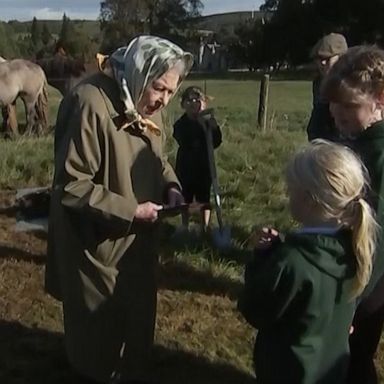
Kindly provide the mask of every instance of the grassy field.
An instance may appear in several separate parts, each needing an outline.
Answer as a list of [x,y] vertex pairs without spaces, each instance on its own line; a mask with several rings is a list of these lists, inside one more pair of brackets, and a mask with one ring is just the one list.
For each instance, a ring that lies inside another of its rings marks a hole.
[[[255,332],[247,326],[236,310],[236,297],[242,283],[243,265],[248,256],[247,239],[253,226],[266,224],[273,225],[284,231],[293,226],[286,209],[282,174],[286,161],[295,149],[305,142],[305,127],[311,105],[311,84],[307,82],[271,82],[268,127],[266,134],[256,129],[256,120],[259,86],[257,81],[208,80],[205,85],[201,80],[193,83],[207,88],[207,93],[214,97],[212,104],[216,109],[218,120],[223,130],[224,142],[217,152],[217,158],[226,224],[231,227],[235,250],[225,255],[213,250],[208,243],[200,241],[181,244],[166,243],[161,251],[160,285],[156,340],[155,374],[161,383],[221,383],[251,383],[253,379],[251,356]],[[45,241],[25,234],[11,234],[12,220],[8,219],[0,222],[0,382],[9,384],[28,383],[74,383],[73,379],[66,363],[62,347],[62,329],[60,305],[45,295],[42,288],[44,265]],[[13,190],[19,187],[49,184],[52,176],[52,137],[37,139],[21,139],[14,142],[0,140],[0,188]],[[176,99],[167,112],[168,125],[180,115],[180,108]],[[59,96],[51,91],[51,123],[53,124]],[[164,226],[164,238],[168,239],[178,222],[174,220]],[[173,140],[169,138],[166,148],[173,162],[176,150]],[[377,364],[381,367],[384,354],[380,353]]]

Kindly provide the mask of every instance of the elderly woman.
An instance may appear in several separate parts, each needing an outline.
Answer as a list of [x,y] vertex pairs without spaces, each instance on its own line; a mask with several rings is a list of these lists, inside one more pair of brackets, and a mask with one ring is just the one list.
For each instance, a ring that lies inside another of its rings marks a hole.
[[157,261],[155,236],[158,213],[165,197],[170,205],[181,203],[182,199],[175,174],[163,154],[164,132],[150,118],[167,105],[192,66],[192,56],[170,42],[153,36],[140,36],[132,41],[129,46],[116,50],[107,61],[103,71],[83,81],[61,103],[57,119],[55,142],[55,172],[52,192],[46,276],[46,290],[63,304],[66,349],[70,363],[79,374],[97,382],[145,382],[148,378],[156,312],[156,287],[155,270]]

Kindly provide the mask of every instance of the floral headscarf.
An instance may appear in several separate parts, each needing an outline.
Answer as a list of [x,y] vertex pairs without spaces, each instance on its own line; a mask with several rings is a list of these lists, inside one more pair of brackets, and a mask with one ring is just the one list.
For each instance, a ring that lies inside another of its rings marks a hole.
[[137,121],[146,124],[137,111],[137,105],[147,86],[160,77],[171,68],[179,61],[184,61],[184,73],[181,74],[180,81],[184,79],[190,70],[193,64],[193,57],[191,53],[185,52],[178,46],[167,40],[154,36],[140,36],[133,39],[127,47],[122,47],[118,49],[110,56],[109,61],[113,75],[120,87],[122,100],[125,105],[125,114],[129,122],[133,122]]

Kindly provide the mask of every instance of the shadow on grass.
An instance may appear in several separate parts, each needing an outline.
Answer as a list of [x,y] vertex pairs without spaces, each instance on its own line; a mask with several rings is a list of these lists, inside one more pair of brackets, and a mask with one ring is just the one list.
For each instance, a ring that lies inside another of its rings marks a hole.
[[[236,301],[239,293],[242,288],[242,283],[237,280],[226,273],[226,264],[229,263],[230,268],[241,268],[252,257],[252,252],[244,248],[248,236],[248,233],[240,227],[232,227],[234,236],[231,248],[219,250],[215,248],[209,235],[201,236],[192,231],[188,233],[180,233],[175,236],[175,227],[163,222],[161,230],[160,253],[162,262],[159,268],[159,288],[177,291],[183,291],[196,292],[208,295],[226,296]],[[188,257],[196,261],[196,259],[207,260],[207,262],[203,262],[202,267],[197,267],[193,265],[193,261],[189,262]],[[218,269],[222,268],[222,276]],[[177,256],[182,254],[181,259]],[[239,274],[242,275],[241,269]]]
[[241,283],[225,277],[221,277],[213,276],[210,271],[200,271],[187,264],[180,262],[172,262],[172,261],[165,264],[161,264],[159,270],[159,289],[167,289],[175,291],[181,291],[196,292],[208,295],[226,296],[234,300],[236,300],[242,287]]
[[[63,345],[63,338],[62,334],[47,331],[35,328],[28,328],[16,322],[0,321],[0,382],[8,384],[84,384],[72,373],[65,356]],[[155,349],[155,363],[154,376],[159,384],[224,384],[228,383],[250,384],[254,382],[250,375],[224,363],[219,364],[183,351],[174,351],[158,345]]]
[[6,259],[13,258],[18,261],[22,261],[31,262],[37,265],[41,265],[45,264],[46,260],[46,256],[41,254],[34,254],[22,249],[5,245],[0,245],[0,259]]
[[240,226],[229,226],[231,234],[230,233],[231,246],[221,248],[215,245],[214,236],[212,233],[200,234],[194,229],[188,232],[178,232],[178,228],[167,223],[163,223],[161,228],[160,253],[166,253],[172,260],[172,254],[179,252],[197,253],[204,252],[208,250],[212,250],[214,259],[219,260],[232,261],[239,265],[243,265],[250,259],[251,253],[246,247],[250,233]]
[[248,374],[237,369],[233,366],[226,364],[214,363],[204,358],[193,355],[184,351],[173,351],[159,346],[155,348],[156,370],[159,383],[176,384],[240,384],[255,384],[254,378]]

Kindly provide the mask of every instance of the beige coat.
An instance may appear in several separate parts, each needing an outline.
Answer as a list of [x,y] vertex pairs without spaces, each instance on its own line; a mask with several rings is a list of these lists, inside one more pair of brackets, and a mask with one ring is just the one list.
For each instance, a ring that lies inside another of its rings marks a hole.
[[46,276],[46,290],[63,303],[66,348],[71,365],[81,373],[97,380],[106,381],[117,372],[125,379],[146,379],[145,374],[150,372],[149,363],[153,341],[156,307],[156,225],[135,222],[134,215],[137,204],[148,201],[162,203],[165,190],[177,180],[172,169],[163,156],[162,150],[164,137],[150,133],[140,134],[119,127],[119,117],[123,108],[115,81],[100,72],[84,82],[65,98],[60,106],[57,122],[55,142],[55,172],[52,195]]

